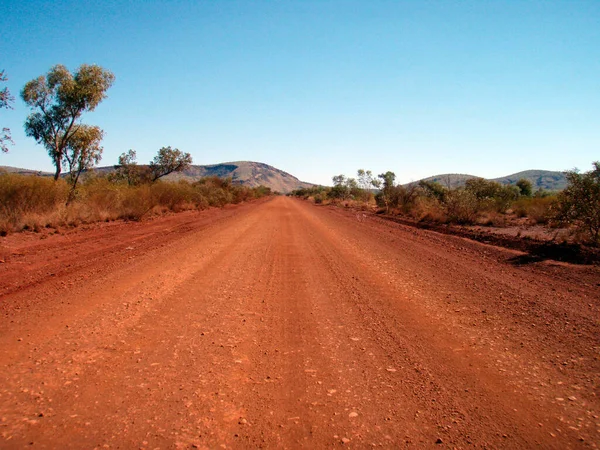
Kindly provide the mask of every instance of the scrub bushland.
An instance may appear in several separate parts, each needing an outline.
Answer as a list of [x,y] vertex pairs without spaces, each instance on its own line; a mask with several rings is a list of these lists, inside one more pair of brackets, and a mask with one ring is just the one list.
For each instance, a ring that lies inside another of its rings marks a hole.
[[26,230],[38,231],[44,228],[56,228],[96,222],[122,219],[129,220],[140,220],[145,217],[164,213],[206,209],[210,207],[220,207],[252,200],[271,194],[270,188],[262,186],[251,188],[234,184],[230,180],[211,177],[194,182],[182,181],[176,182],[160,181],[132,185],[126,182],[91,176],[82,182],[72,200],[68,201],[71,195],[71,184],[65,179],[54,180],[50,177],[4,173],[0,175],[0,234],[5,235],[11,232]]

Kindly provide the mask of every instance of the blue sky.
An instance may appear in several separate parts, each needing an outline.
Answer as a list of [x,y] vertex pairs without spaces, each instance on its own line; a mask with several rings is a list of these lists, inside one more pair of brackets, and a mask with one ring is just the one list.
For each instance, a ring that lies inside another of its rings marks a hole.
[[309,182],[328,184],[334,174],[352,175],[360,168],[395,172],[401,183],[440,173],[467,173],[492,178],[528,169],[566,170],[575,167],[589,171],[592,161],[600,159],[600,1],[366,1],[102,1],[4,1],[0,3],[0,67],[10,79],[5,85],[17,97],[14,110],[0,110],[0,125],[10,127],[16,145],[0,157],[0,164],[51,171],[52,164],[44,148],[23,134],[23,123],[29,111],[18,96],[24,84],[59,63],[74,71],[82,63],[96,63],[113,72],[117,78],[106,99],[93,113],[84,114],[83,121],[105,129],[103,166],[115,164],[119,154],[133,147],[142,163],[148,162],[160,147],[169,145],[191,153],[196,165],[239,160],[260,161],[277,167]]

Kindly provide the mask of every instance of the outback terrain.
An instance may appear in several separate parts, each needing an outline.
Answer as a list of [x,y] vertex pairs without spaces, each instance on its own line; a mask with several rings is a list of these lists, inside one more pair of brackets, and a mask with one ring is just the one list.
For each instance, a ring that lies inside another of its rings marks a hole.
[[523,253],[387,221],[372,215],[315,205],[290,198],[278,197],[237,206],[165,216],[146,222],[101,224],[53,234],[19,233],[0,239],[0,448],[8,448],[394,448],[597,448],[600,443],[600,267],[527,258]]
[[[190,182],[195,182],[207,177],[216,176],[223,179],[230,178],[234,184],[250,187],[266,186],[277,192],[286,193],[298,189],[312,187],[311,183],[303,182],[291,174],[264,163],[248,161],[237,161],[210,165],[191,165],[182,171],[169,174],[163,179],[171,181],[184,180]],[[0,171],[25,175],[33,175],[37,174],[50,177],[53,173],[36,171],[5,166],[0,166]],[[105,166],[92,169],[90,171],[98,175],[103,176],[115,172],[115,166]],[[64,173],[64,177],[69,175]]]
[[[209,176],[217,176],[221,178],[231,178],[234,183],[250,187],[265,186],[282,193],[286,193],[303,188],[310,188],[314,184],[301,181],[291,174],[264,163],[248,161],[238,161],[209,165],[192,165],[181,172],[171,174],[164,178],[171,181],[182,180],[193,182]],[[534,189],[541,189],[553,191],[563,190],[568,184],[564,172],[540,170],[527,170],[491,180],[506,185],[515,185],[519,179],[525,179],[531,182]],[[477,177],[473,175],[457,174],[441,174],[422,179],[425,181],[439,182],[444,187],[456,187],[463,186],[468,179]],[[25,175],[37,174],[50,177],[52,173],[6,166],[0,166],[0,171]],[[115,171],[114,166],[94,167],[94,172],[100,175],[105,175]],[[410,185],[418,182],[418,180],[407,183]]]

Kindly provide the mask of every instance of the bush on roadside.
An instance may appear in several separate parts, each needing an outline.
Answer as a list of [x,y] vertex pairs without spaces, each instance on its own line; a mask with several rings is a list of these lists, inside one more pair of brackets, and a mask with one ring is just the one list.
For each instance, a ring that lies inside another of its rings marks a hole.
[[446,197],[445,207],[447,219],[450,223],[465,224],[472,224],[476,221],[480,205],[480,201],[472,191],[463,188],[460,188],[449,191]]
[[521,218],[526,217],[534,224],[548,224],[552,216],[552,210],[553,206],[556,201],[556,196],[546,196],[544,197],[521,197],[513,204],[512,208],[516,216]]
[[67,202],[69,190],[68,184],[62,180],[55,182],[50,177],[26,176],[11,174],[0,174],[0,233],[4,234],[15,229],[34,228],[47,225],[45,218]]
[[566,189],[559,194],[555,208],[554,215],[554,221],[563,225],[570,225],[580,232],[586,235],[590,242],[600,246],[600,162],[593,162],[593,170],[582,174],[575,170],[566,172],[567,179],[569,184]]

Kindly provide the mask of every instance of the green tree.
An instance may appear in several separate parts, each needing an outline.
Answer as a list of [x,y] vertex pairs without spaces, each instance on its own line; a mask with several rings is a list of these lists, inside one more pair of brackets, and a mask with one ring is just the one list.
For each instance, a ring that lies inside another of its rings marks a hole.
[[151,178],[149,168],[146,166],[139,166],[137,162],[137,155],[135,150],[131,149],[121,154],[118,159],[118,164],[114,166],[115,170],[114,174],[112,174],[111,179],[118,181],[125,181],[128,185],[133,186],[140,185],[138,184],[149,182]]
[[104,132],[99,127],[86,125],[81,124],[77,127],[76,131],[68,141],[64,154],[64,160],[69,172],[69,180],[71,184],[71,188],[67,204],[73,200],[77,184],[81,174],[85,170],[91,169],[100,161],[103,149],[100,144],[102,140]]
[[600,244],[600,162],[597,161],[593,163],[593,170],[582,174],[575,170],[565,172],[569,185],[558,196],[558,203],[556,208],[555,219],[560,223],[573,225],[587,234],[595,244]]
[[496,193],[494,199],[495,206],[497,211],[500,212],[505,213],[518,198],[520,194],[519,187],[512,185],[501,185],[499,189]]
[[439,183],[434,181],[420,180],[418,185],[424,192],[428,197],[437,199],[439,202],[444,203],[449,190],[447,189]]
[[347,182],[349,182],[345,175],[341,174],[332,177],[333,186],[329,194],[330,198],[335,198],[343,200],[348,199],[350,192]]
[[366,171],[362,169],[357,170],[357,175],[359,187],[367,191],[374,188],[379,188],[380,184],[379,181],[375,178],[370,170]]
[[517,181],[516,185],[519,189],[520,193],[521,196],[530,197],[532,196],[533,192],[533,188],[532,183],[528,179],[522,178]]
[[152,181],[155,181],[162,177],[174,172],[180,172],[189,167],[192,163],[192,156],[188,153],[184,153],[177,149],[173,149],[169,146],[167,147],[162,147],[158,152],[158,153],[150,164],[150,171],[152,175]]
[[465,189],[469,191],[475,195],[477,199],[481,200],[494,198],[498,194],[502,187],[499,183],[481,178],[469,178],[465,183]]
[[[0,90],[0,109],[13,109],[12,104],[14,102],[14,98],[6,87]],[[13,143],[9,128],[3,127],[0,136],[0,151],[7,153],[8,151],[8,145]],[[0,82],[4,82],[8,79],[5,75],[4,70],[0,70]]]
[[387,213],[393,205],[396,192],[395,191],[395,182],[396,174],[390,171],[385,172],[387,173],[379,174],[377,177],[381,179],[381,189],[376,198],[377,204],[386,208]]
[[76,137],[78,129],[82,126],[80,119],[84,112],[93,111],[106,96],[106,92],[114,81],[114,75],[100,66],[83,64],[72,75],[64,65],[56,65],[44,76],[40,76],[28,82],[24,87],[20,96],[33,111],[26,120],[25,125],[26,135],[34,138],[37,142],[45,147],[56,169],[54,179],[59,179],[67,148]]
[[360,195],[363,201],[370,201],[373,197],[372,188],[379,188],[380,184],[379,181],[375,178],[370,170],[359,169],[357,172],[358,186],[361,191]]

